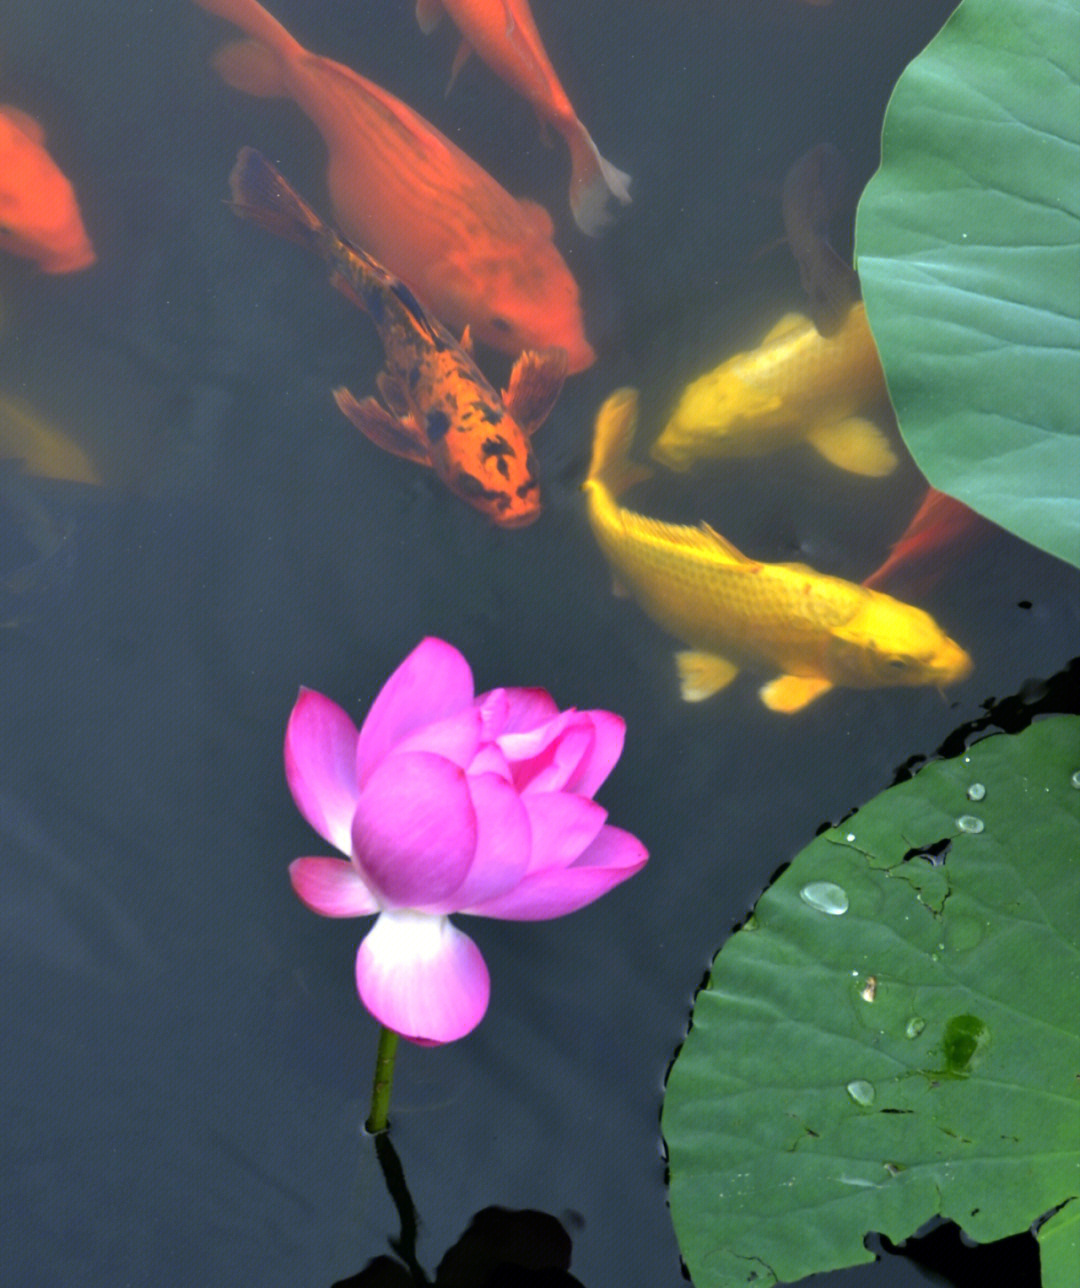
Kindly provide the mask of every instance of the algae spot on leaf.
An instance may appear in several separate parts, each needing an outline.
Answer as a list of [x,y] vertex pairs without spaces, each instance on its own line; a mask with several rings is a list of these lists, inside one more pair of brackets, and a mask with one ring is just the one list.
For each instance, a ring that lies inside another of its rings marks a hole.
[[952,1017],[946,1024],[941,1044],[941,1053],[945,1062],[944,1073],[953,1077],[965,1077],[969,1075],[977,1058],[990,1041],[990,1033],[986,1024],[975,1015],[963,1014]]

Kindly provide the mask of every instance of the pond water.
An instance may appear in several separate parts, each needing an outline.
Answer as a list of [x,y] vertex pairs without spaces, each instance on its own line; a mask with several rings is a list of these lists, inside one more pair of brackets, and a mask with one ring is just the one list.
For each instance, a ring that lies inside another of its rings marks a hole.
[[[481,1208],[550,1212],[573,1240],[572,1272],[582,1284],[673,1288],[684,1281],[666,1204],[659,1120],[663,1080],[710,958],[776,872],[828,821],[836,822],[999,698],[1040,689],[1076,652],[1080,586],[1073,570],[1000,532],[952,560],[919,602],[974,656],[973,674],[942,697],[932,688],[834,691],[791,718],[765,710],[749,677],[699,705],[678,700],[670,638],[611,587],[579,494],[597,407],[620,384],[642,389],[642,435],[652,434],[684,383],[803,303],[797,272],[781,237],[780,184],[794,158],[824,140],[840,149],[857,191],[875,168],[883,110],[895,78],[954,8],[951,2],[814,6],[789,0],[533,0],[548,49],[603,154],[634,176],[634,203],[600,239],[585,239],[568,219],[565,149],[543,147],[530,108],[474,59],[443,98],[455,41],[445,29],[425,41],[408,0],[273,0],[270,7],[297,37],[407,99],[512,190],[545,204],[581,292],[597,364],[571,380],[536,440],[545,510],[530,528],[498,530],[422,470],[365,442],[331,404],[334,385],[372,393],[383,353],[370,321],[329,287],[319,262],[235,219],[222,202],[237,147],[257,145],[325,212],[323,144],[294,103],[245,97],[224,87],[206,63],[227,28],[186,0],[0,3],[0,96],[44,121],[53,154],[74,182],[99,261],[89,272],[47,276],[7,254],[0,261],[0,456],[11,456],[13,401],[75,441],[95,463],[103,484],[13,475],[4,511],[0,822],[3,851],[3,1283],[13,1285],[332,1285],[388,1251],[400,1228],[370,1141],[363,1133],[378,1028],[356,998],[351,967],[361,923],[315,918],[292,894],[286,864],[321,849],[286,791],[280,747],[298,685],[326,692],[359,719],[389,671],[427,633],[450,639],[471,661],[479,687],[541,685],[563,706],[604,707],[626,716],[627,748],[599,799],[652,853],[642,873],[576,916],[544,923],[469,922],[493,976],[490,1011],[469,1038],[437,1049],[402,1048],[392,1106],[392,1139],[420,1218],[417,1257],[429,1274]],[[860,580],[878,565],[918,504],[922,482],[911,464],[884,481],[859,480],[797,450],[644,485],[633,505],[684,524],[704,520],[752,554]],[[819,1281],[847,1288],[929,1282],[910,1262],[893,1259]],[[1043,706],[1075,705],[1075,685],[1062,683]],[[507,362],[482,350],[481,362],[502,381]]]

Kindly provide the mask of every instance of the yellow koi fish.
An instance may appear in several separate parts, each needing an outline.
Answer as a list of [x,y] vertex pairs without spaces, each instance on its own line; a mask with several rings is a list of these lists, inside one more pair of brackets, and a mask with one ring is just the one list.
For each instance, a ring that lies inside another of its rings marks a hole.
[[0,392],[0,461],[15,460],[21,461],[28,474],[38,477],[63,480],[99,486],[103,481],[97,468],[78,444],[63,430],[49,421],[27,402],[16,396]]
[[965,678],[972,668],[970,657],[923,611],[885,595],[797,564],[764,564],[748,558],[707,525],[688,527],[658,521],[620,507],[617,495],[648,471],[627,461],[627,453],[637,419],[637,391],[623,388],[610,396],[599,411],[585,490],[589,521],[597,541],[616,577],[616,589],[624,589],[654,621],[691,648],[676,655],[683,700],[700,701],[725,687],[743,667],[780,674],[759,691],[765,704],[775,711],[795,712],[834,686],[866,687],[931,684],[939,687]]
[[880,478],[894,470],[898,459],[881,429],[858,413],[888,400],[884,378],[862,302],[855,302],[838,330],[828,336],[821,335],[811,320],[796,313],[786,315],[769,332],[757,349],[737,354],[686,387],[669,422],[652,447],[653,458],[672,469],[684,471],[700,459],[764,454],[786,445],[806,441],[834,465],[858,474]]

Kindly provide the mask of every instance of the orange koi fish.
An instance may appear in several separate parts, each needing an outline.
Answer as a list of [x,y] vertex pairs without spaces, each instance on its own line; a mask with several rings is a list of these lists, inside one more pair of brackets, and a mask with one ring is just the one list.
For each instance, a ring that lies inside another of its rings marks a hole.
[[255,0],[195,0],[202,7],[236,24],[253,39],[227,45],[213,63],[228,84],[255,95],[291,96],[322,133],[328,152],[327,180],[333,213],[345,236],[360,245],[410,287],[445,324],[458,332],[468,325],[476,338],[506,353],[557,346],[566,349],[570,372],[584,370],[596,357],[584,334],[577,284],[552,241],[553,223],[541,206],[513,198],[492,177],[424,119],[393,96],[343,65],[308,52]]
[[528,0],[417,0],[416,15],[422,31],[431,33],[447,12],[463,36],[452,68],[448,90],[473,50],[492,70],[531,103],[542,124],[549,124],[564,138],[571,155],[570,205],[575,221],[584,233],[594,235],[611,220],[610,202],[630,203],[629,176],[605,161],[577,116],[552,66],[535,25]]
[[317,216],[258,151],[243,148],[229,178],[234,212],[314,250],[330,264],[332,283],[370,315],[386,349],[386,366],[376,382],[386,408],[370,397],[360,402],[344,387],[333,391],[338,407],[368,438],[387,451],[432,468],[450,489],[501,526],[516,527],[532,522],[540,513],[539,485],[528,436],[543,422],[559,394],[566,374],[566,352],[559,348],[520,354],[502,398],[488,383],[465,348],[423,308],[410,289],[368,255],[347,242]]
[[96,261],[94,249],[85,230],[72,186],[46,151],[44,130],[34,118],[11,106],[3,105],[0,109],[0,248],[33,259],[46,273],[74,272],[88,267]]
[[[941,555],[945,551],[956,553],[957,548],[991,527],[990,523],[961,502],[930,486],[914,516],[884,562],[861,584],[872,589],[897,580],[900,573],[910,574],[912,565],[923,564],[931,554]],[[932,584],[939,574],[938,568],[929,578],[923,578],[923,585]]]
[[792,166],[785,179],[782,192],[782,212],[787,241],[798,264],[802,285],[808,297],[810,314],[820,335],[829,336],[839,330],[860,293],[859,281],[853,266],[838,255],[830,241],[830,226],[835,216],[849,206],[847,168],[839,152],[830,144],[823,142],[801,156]]

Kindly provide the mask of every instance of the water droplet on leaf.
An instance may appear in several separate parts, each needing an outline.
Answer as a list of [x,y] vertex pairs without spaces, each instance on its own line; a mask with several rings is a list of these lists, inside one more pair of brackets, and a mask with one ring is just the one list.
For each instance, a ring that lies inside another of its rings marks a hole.
[[972,815],[961,815],[956,821],[958,827],[963,831],[972,834],[981,833],[984,829],[984,824],[982,820],[976,816]]
[[860,991],[860,995],[864,1001],[871,1002],[875,1001],[878,983],[876,975],[869,975],[864,986]]
[[919,1036],[925,1030],[925,1021],[921,1016],[914,1015],[908,1021],[905,1027],[905,1034],[909,1039],[913,1039]]
[[973,801],[980,801],[984,799],[986,794],[986,787],[981,783],[976,782],[970,785],[967,791],[967,798]]
[[814,882],[803,887],[799,893],[802,900],[816,910],[829,915],[841,915],[847,911],[849,906],[848,896],[841,886],[830,882]]
[[868,1107],[873,1103],[876,1093],[873,1084],[866,1080],[858,1079],[847,1084],[846,1089],[851,1099],[861,1106]]
[[1074,788],[1080,789],[1080,769],[1072,773],[1070,780],[1071,784]]

